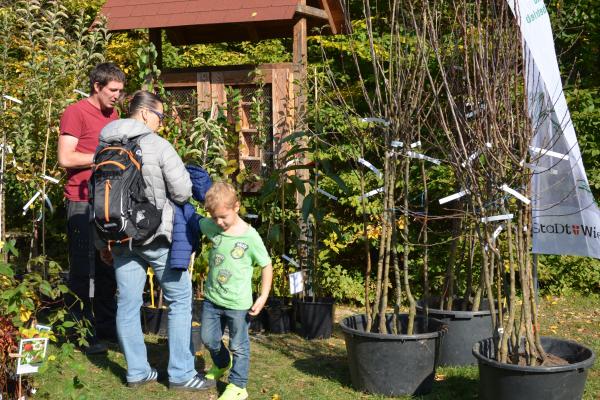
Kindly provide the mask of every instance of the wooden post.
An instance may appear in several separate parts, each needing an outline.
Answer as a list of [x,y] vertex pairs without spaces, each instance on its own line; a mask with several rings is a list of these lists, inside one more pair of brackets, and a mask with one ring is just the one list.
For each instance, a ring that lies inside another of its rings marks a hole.
[[149,28],[149,34],[150,42],[154,44],[157,54],[156,60],[156,65],[158,69],[162,71],[163,67],[163,62],[162,39],[162,30],[159,28]]
[[[306,131],[307,126],[305,118],[306,108],[307,57],[307,22],[306,18],[300,18],[294,26],[293,33],[293,53],[294,75],[294,132]],[[301,233],[298,244],[298,250],[300,265],[301,269],[307,268],[309,260],[308,247],[308,224],[300,215],[298,221]],[[308,169],[300,169],[295,172],[300,180],[305,182],[305,193],[308,193],[309,187],[309,173]],[[305,195],[297,192],[296,198],[298,211],[302,210]],[[306,147],[307,143],[306,136],[299,139],[301,147]],[[308,164],[308,159],[304,153],[299,161],[304,165]],[[299,5],[306,5],[306,1],[302,0]]]

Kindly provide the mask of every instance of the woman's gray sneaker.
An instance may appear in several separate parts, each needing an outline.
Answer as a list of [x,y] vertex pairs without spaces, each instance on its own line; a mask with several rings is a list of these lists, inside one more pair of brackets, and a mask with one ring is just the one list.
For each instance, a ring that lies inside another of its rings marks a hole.
[[151,368],[151,370],[147,377],[141,380],[132,382],[127,382],[127,386],[130,388],[135,388],[149,383],[156,382],[158,377],[157,369]]
[[212,388],[216,386],[216,381],[211,379],[206,379],[202,374],[198,374],[186,382],[179,383],[175,383],[169,382],[169,389],[188,391],[199,391],[206,390]]

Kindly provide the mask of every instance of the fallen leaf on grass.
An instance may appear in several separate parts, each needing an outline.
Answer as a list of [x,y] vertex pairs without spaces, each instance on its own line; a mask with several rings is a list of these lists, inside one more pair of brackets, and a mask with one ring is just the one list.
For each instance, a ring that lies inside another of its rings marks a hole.
[[281,398],[278,394],[274,394],[271,399],[272,400],[281,400]]
[[435,381],[444,381],[446,377],[445,375],[441,374],[436,374],[435,377]]

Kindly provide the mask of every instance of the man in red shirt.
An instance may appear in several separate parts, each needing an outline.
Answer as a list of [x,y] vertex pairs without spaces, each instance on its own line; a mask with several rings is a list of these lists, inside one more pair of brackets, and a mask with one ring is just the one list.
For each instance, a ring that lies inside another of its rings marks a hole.
[[58,142],[58,163],[66,169],[68,180],[63,191],[67,200],[67,209],[70,271],[69,276],[69,288],[83,303],[83,310],[71,299],[67,300],[75,317],[79,319],[86,318],[91,324],[86,350],[88,354],[106,353],[106,346],[99,342],[99,338],[114,339],[116,335],[115,320],[116,307],[115,298],[116,286],[113,268],[102,261],[94,246],[94,230],[91,221],[88,192],[88,182],[92,173],[91,169],[94,153],[98,145],[100,131],[110,122],[119,118],[115,105],[122,95],[125,82],[125,74],[113,63],[98,64],[90,73],[90,97],[71,105],[64,111],[60,123],[60,134]]

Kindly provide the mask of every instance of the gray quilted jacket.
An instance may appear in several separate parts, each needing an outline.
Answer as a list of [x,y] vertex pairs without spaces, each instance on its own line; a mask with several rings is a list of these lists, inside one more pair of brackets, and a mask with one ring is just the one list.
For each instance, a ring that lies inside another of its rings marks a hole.
[[186,203],[192,194],[192,184],[188,173],[183,162],[173,147],[169,142],[152,131],[143,123],[134,119],[122,119],[111,122],[103,128],[100,134],[100,142],[120,142],[124,138],[131,139],[146,133],[151,133],[141,138],[139,144],[142,151],[142,175],[146,184],[145,194],[148,198],[158,209],[162,209],[162,221],[155,234],[143,244],[148,244],[158,237],[163,236],[171,243],[174,210],[171,201],[180,204]]

